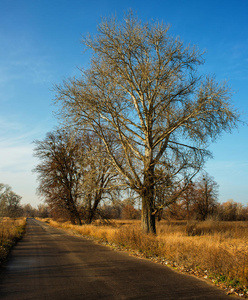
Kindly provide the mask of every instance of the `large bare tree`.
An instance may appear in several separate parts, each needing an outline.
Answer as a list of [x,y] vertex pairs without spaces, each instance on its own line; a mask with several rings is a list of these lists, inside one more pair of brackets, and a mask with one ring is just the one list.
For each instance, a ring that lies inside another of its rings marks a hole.
[[195,209],[196,217],[201,220],[205,220],[208,216],[212,214],[217,205],[218,193],[218,184],[214,180],[208,173],[205,172],[201,174],[196,183],[196,190],[197,194],[195,201]]
[[[76,127],[91,130],[98,135],[105,145],[109,160],[116,169],[125,179],[125,183],[139,194],[142,199],[142,227],[147,232],[155,232],[155,214],[157,210],[155,205],[156,169],[163,168],[166,179],[190,178],[199,171],[209,153],[206,149],[209,143],[217,138],[221,132],[230,130],[236,123],[238,116],[234,109],[229,105],[230,93],[229,89],[225,83],[218,84],[213,77],[201,76],[197,73],[197,67],[203,63],[202,54],[194,47],[184,45],[178,38],[174,38],[168,34],[169,27],[159,23],[142,23],[130,13],[122,22],[118,22],[115,18],[103,20],[98,29],[98,34],[93,37],[89,36],[83,39],[83,43],[93,52],[90,68],[81,71],[81,77],[67,80],[61,86],[57,86],[57,94],[56,99],[61,106],[64,117]],[[115,147],[109,145],[114,141]]]

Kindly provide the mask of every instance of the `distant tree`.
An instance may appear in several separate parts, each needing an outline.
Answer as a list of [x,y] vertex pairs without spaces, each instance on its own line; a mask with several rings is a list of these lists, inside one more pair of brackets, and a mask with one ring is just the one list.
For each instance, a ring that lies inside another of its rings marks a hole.
[[1,183],[0,184],[0,217],[9,217],[13,218],[18,217],[21,215],[21,205],[20,200],[21,202],[22,197],[13,192],[12,188],[8,185]]
[[236,217],[238,221],[243,221],[248,220],[248,205],[246,206],[245,206],[241,203],[237,203],[237,207],[236,212],[237,216]]
[[139,215],[139,212],[135,209],[133,205],[129,204],[128,204],[124,206],[122,210],[122,219],[138,219]]
[[247,205],[242,208],[241,219],[240,220],[248,221],[248,205]]
[[223,219],[227,221],[236,221],[237,219],[237,213],[238,203],[234,202],[231,198],[230,200],[222,204],[223,210]]
[[225,221],[243,221],[248,220],[248,206],[244,206],[243,204],[236,202],[232,199],[229,199],[229,200],[225,202],[218,205],[217,208],[217,216],[220,220]]
[[113,199],[115,200],[110,202],[112,203],[104,203],[101,208],[101,210],[104,216],[110,219],[121,219],[122,215],[123,204],[121,200]]
[[59,130],[55,132],[47,134],[45,139],[40,141],[35,141],[36,146],[34,150],[35,155],[40,161],[40,162],[33,171],[38,172],[38,178],[39,182],[38,193],[45,198],[45,200],[48,205],[61,211],[66,211],[69,216],[71,223],[81,225],[81,218],[78,210],[81,193],[81,182],[82,174],[79,166],[81,158],[82,148],[83,146],[80,139],[77,138],[73,132],[67,132],[63,130]]
[[191,181],[187,188],[183,193],[183,199],[182,203],[186,213],[186,218],[188,219],[192,218],[194,212],[194,208],[195,204],[197,201],[197,191],[194,183],[192,182]]
[[49,217],[49,211],[48,206],[43,204],[39,204],[37,210],[37,216],[41,218],[45,218]]
[[201,220],[205,220],[209,215],[213,214],[217,204],[218,192],[218,185],[214,180],[209,174],[205,172],[199,177],[196,183],[196,185],[197,191],[196,189],[197,194],[195,199],[194,210],[197,218]]
[[186,186],[186,188],[184,188],[185,184],[182,186],[182,190],[177,201],[179,204],[180,202],[180,207],[181,213],[180,211],[180,216],[185,219],[191,219],[194,217],[195,211],[197,205],[196,204],[199,198],[199,191],[196,183],[192,181],[190,181]]
[[25,204],[22,206],[23,216],[28,217],[33,217],[37,216],[37,212],[36,209],[31,206],[31,204]]
[[[59,201],[56,206],[52,203],[47,203],[48,205],[49,213],[49,217],[50,217],[55,220],[65,222],[69,220],[70,222],[71,220],[71,215],[69,211],[63,206],[59,204]],[[72,223],[73,225],[73,222]]]
[[210,175],[206,172],[202,172],[200,176],[194,181],[189,181],[191,182],[187,184],[183,182],[174,195],[178,196],[175,203],[169,204],[166,213],[167,217],[178,219],[195,219],[204,220],[210,215],[216,214],[218,207],[217,199],[218,197],[218,185]]
[[185,219],[185,211],[182,202],[177,200],[173,202],[165,208],[163,216],[164,216],[164,218],[169,220],[172,219],[177,220],[181,220]]
[[[185,46],[178,38],[174,38],[168,34],[169,27],[156,23],[142,23],[130,13],[121,24],[114,19],[105,20],[98,26],[98,35],[84,39],[83,43],[94,52],[89,70],[82,70],[81,78],[65,81],[63,85],[57,87],[57,102],[62,104],[62,114],[69,124],[92,131],[103,141],[109,161],[125,180],[125,184],[142,197],[142,227],[145,232],[156,232],[155,224],[156,204],[155,187],[157,182],[156,170],[163,168],[166,178],[171,178],[175,182],[187,177],[189,181],[202,167],[206,159],[210,154],[206,149],[210,142],[214,140],[224,131],[229,131],[235,126],[238,115],[229,103],[230,93],[228,86],[224,83],[218,84],[213,77],[205,77],[197,74],[197,67],[203,63],[202,55],[195,47]],[[115,141],[115,148],[111,147],[111,142]]]

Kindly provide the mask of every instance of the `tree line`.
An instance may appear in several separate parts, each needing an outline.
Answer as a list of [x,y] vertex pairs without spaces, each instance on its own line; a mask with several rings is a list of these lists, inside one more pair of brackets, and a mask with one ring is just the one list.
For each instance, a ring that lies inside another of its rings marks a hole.
[[[217,203],[213,206],[211,208],[205,220],[224,221],[248,221],[248,205],[244,205],[241,203],[236,202],[231,199],[223,203]],[[186,205],[182,198],[176,201],[168,207],[164,208],[160,215],[156,217],[158,221],[164,220],[171,221],[178,220],[191,221],[193,220],[198,221],[202,220],[201,213],[198,209],[198,204],[196,201],[195,206],[191,206],[190,212],[186,209]],[[121,202],[109,205],[103,205],[103,211],[107,218],[112,219],[135,220],[139,220],[141,216],[141,210],[129,203],[129,204]]]
[[[99,24],[97,35],[83,37],[82,44],[93,53],[88,69],[82,70],[79,78],[71,78],[56,86],[56,103],[58,107],[58,116],[64,128],[48,134],[44,140],[36,141],[35,155],[41,160],[35,170],[38,174],[39,182],[39,192],[50,206],[67,213],[72,223],[81,225],[81,214],[88,224],[94,217],[102,213],[99,204],[103,199],[114,200],[132,191],[135,199],[141,200],[141,222],[143,230],[148,233],[156,233],[156,219],[164,208],[175,203],[185,192],[189,193],[193,178],[203,169],[205,161],[212,156],[208,149],[209,144],[217,139],[223,131],[230,132],[237,124],[240,116],[230,103],[231,91],[226,82],[218,83],[213,76],[200,74],[197,68],[204,63],[203,54],[194,46],[185,45],[179,38],[175,38],[169,34],[169,27],[160,22],[151,22],[143,23],[130,11],[121,22],[114,18],[105,19]],[[209,212],[199,206],[203,220]],[[206,202],[211,201],[205,197]]]
[[[231,199],[223,203],[218,203],[217,197],[218,193],[218,184],[206,173],[204,173],[193,182],[187,188],[173,203],[165,204],[156,216],[157,220],[205,220],[212,219],[220,221],[248,221],[248,207]],[[37,208],[33,208],[31,204],[21,204],[21,197],[15,193],[9,185],[0,183],[0,218],[5,217],[15,218],[22,217],[35,217],[46,218],[50,217],[56,220],[65,221],[72,221],[67,209],[61,209],[61,206],[57,206],[47,201],[43,204],[39,204]],[[121,200],[117,197],[106,201],[100,201],[97,211],[93,214],[92,220],[101,218],[103,222],[114,219],[135,220],[141,218],[141,208],[132,194],[126,198]],[[79,217],[86,223],[90,223],[86,216],[91,215],[84,210],[88,209],[82,203],[78,209]]]
[[42,204],[38,205],[38,208],[34,208],[29,204],[22,204],[21,201],[22,197],[14,192],[11,186],[7,185],[9,184],[0,183],[0,218],[9,217],[9,218],[30,217],[44,217],[44,218],[49,216],[49,209],[47,205],[46,204]]

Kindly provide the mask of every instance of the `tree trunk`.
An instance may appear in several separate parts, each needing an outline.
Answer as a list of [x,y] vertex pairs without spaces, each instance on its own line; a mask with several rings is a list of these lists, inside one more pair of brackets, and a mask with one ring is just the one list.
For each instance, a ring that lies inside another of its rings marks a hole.
[[74,210],[75,211],[71,211],[70,213],[70,217],[71,223],[73,225],[79,225],[81,226],[82,224],[81,219],[78,212]]
[[142,204],[141,223],[142,229],[147,233],[151,233],[155,234],[156,232],[155,219],[155,205],[154,184],[154,167],[150,167],[145,171],[144,176],[144,190],[142,194]]
[[68,205],[70,207],[68,207],[70,215],[71,223],[74,225],[82,225],[81,219],[78,211],[73,200],[74,199],[70,199],[70,201]]
[[81,219],[77,211],[76,213],[76,225],[80,225],[81,227],[82,224]]
[[89,210],[87,211],[86,224],[91,224],[95,215],[97,208],[101,200],[102,192],[102,190],[101,190],[97,193],[96,193],[93,206],[91,208],[91,205],[89,206],[88,207]]
[[142,230],[147,233],[151,233],[156,234],[155,218],[155,214],[152,213],[154,212],[153,205],[151,205],[151,200],[149,197],[145,197],[145,195],[142,199],[142,212],[141,216]]
[[93,220],[94,215],[94,211],[93,213],[92,208],[89,212],[88,210],[87,213],[85,220],[86,225],[87,224],[91,224]]

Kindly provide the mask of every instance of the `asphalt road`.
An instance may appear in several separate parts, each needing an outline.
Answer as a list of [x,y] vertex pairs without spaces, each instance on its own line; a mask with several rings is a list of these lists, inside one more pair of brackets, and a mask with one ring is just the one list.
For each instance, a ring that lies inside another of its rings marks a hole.
[[151,300],[162,299],[211,299],[215,300],[232,298],[222,291],[201,280],[190,276],[179,274],[167,267],[144,260],[129,256],[127,253],[117,252],[88,240],[67,234],[61,230],[53,228],[43,223],[33,219],[28,219],[25,237],[15,246],[8,262],[2,269],[0,273],[0,300],[29,299],[35,300],[42,299],[56,300],[91,299],[147,299]]

